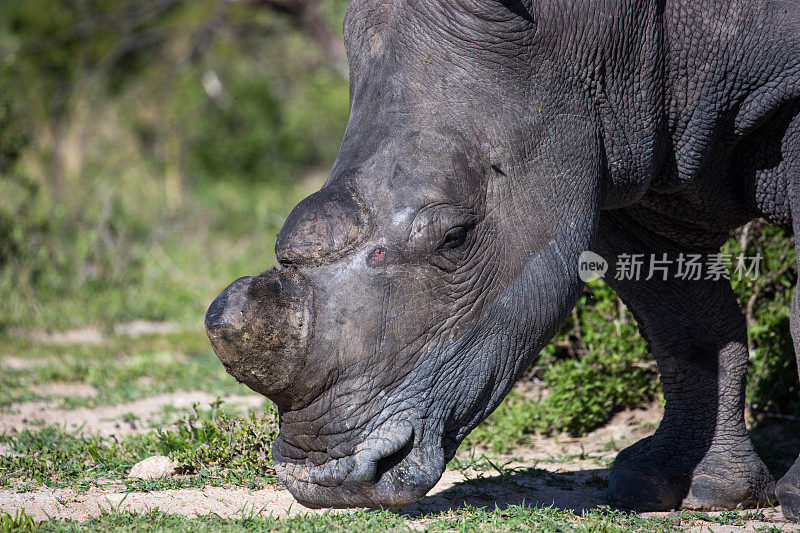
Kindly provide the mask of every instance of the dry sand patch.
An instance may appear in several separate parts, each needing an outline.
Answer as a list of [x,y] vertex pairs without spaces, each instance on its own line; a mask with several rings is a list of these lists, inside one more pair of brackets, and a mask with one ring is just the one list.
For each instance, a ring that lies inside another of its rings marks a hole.
[[[81,519],[100,515],[103,510],[125,510],[145,512],[155,508],[166,513],[194,517],[214,513],[223,517],[237,517],[261,513],[265,516],[288,517],[325,511],[306,508],[295,501],[287,491],[268,487],[259,491],[235,487],[206,487],[202,489],[174,489],[159,491],[124,493],[120,484],[110,484],[79,494],[73,490],[41,488],[27,494],[0,490],[0,509],[13,513],[22,508],[37,519],[58,518]],[[593,480],[607,478],[606,470],[567,470],[548,465],[535,474],[518,473],[502,480],[486,477],[485,473],[447,471],[428,496],[420,501],[396,512],[411,519],[409,526],[424,525],[427,514],[456,509],[466,504],[488,510],[521,504],[571,509],[577,514],[606,504],[605,489]],[[708,531],[709,526],[715,533],[751,531],[764,527],[776,527],[783,531],[800,531],[800,525],[787,523],[777,509],[767,509],[759,512],[743,526],[724,526],[704,522],[690,527],[690,531]],[[643,513],[643,516],[665,516],[680,520],[680,513]],[[712,516],[720,513],[706,513]]]
[[[195,401],[205,407],[216,400],[217,396],[201,391],[182,391],[173,393],[164,394],[127,403],[91,408],[64,409],[55,407],[56,403],[52,401],[34,401],[15,404],[8,412],[0,414],[0,432],[10,432],[33,428],[40,424],[58,426],[71,431],[81,429],[84,433],[105,436],[116,435],[120,436],[150,430],[153,423],[161,422],[161,415],[165,407],[183,410],[191,408]],[[221,398],[228,410],[239,408],[256,409],[264,405],[264,398],[259,394],[226,396]],[[134,415],[135,420],[130,420],[130,415]]]
[[319,512],[304,507],[294,501],[288,491],[275,489],[270,487],[260,490],[250,490],[242,488],[208,487],[201,489],[173,489],[161,491],[124,493],[110,486],[94,488],[80,495],[71,489],[60,489],[40,488],[34,492],[20,493],[0,490],[0,509],[13,513],[20,509],[37,519],[58,518],[80,519],[99,516],[103,510],[127,510],[144,512],[156,508],[164,512],[191,517],[215,513],[223,517],[235,517],[251,511],[258,512],[262,509],[265,515],[272,512],[274,516],[292,516],[305,512]]

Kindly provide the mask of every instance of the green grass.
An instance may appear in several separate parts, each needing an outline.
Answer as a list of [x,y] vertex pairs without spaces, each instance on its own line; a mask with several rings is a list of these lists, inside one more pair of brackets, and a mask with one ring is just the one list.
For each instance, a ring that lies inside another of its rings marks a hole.
[[[277,432],[276,412],[232,418],[224,412],[219,400],[204,408],[195,405],[174,423],[144,434],[118,438],[106,438],[66,432],[52,426],[0,436],[9,453],[0,456],[0,486],[24,491],[43,486],[72,488],[80,492],[93,486],[113,484],[116,491],[140,492],[209,486],[234,486],[260,489],[268,485],[281,489],[266,452]],[[649,517],[603,507],[582,513],[551,507],[533,507],[528,504],[492,506],[491,486],[515,484],[529,478],[541,479],[545,486],[570,491],[581,484],[601,490],[608,488],[606,480],[597,474],[579,482],[574,473],[549,471],[534,467],[514,466],[473,450],[471,455],[463,454],[448,466],[474,474],[441,495],[449,500],[466,493],[484,497],[489,507],[462,506],[445,511],[420,511],[410,516],[391,511],[364,511],[302,515],[292,518],[270,515],[255,509],[242,509],[237,517],[225,519],[212,515],[191,519],[154,510],[142,513],[111,509],[102,512],[101,516],[80,521],[55,519],[37,523],[24,514],[0,514],[0,531],[327,531],[333,529],[373,531],[565,531],[572,532],[679,531],[698,525],[740,525],[749,519],[764,519],[763,515],[737,512],[713,513],[685,512],[664,517]],[[130,467],[139,460],[155,454],[166,454],[184,464],[187,475],[144,481],[125,480]]]
[[92,531],[130,531],[167,532],[171,531],[270,532],[319,532],[336,530],[351,531],[420,531],[439,532],[444,531],[467,532],[496,531],[500,532],[525,531],[560,532],[613,532],[638,531],[655,532],[682,531],[686,528],[678,518],[647,518],[634,514],[603,508],[579,514],[551,507],[534,507],[523,504],[504,508],[486,509],[466,506],[457,510],[409,518],[390,511],[363,511],[301,515],[291,518],[279,518],[243,508],[240,517],[227,518],[211,515],[192,519],[155,510],[144,513],[121,511],[105,511],[98,517],[83,521],[65,520],[48,520],[37,524],[38,530],[43,532]]
[[[145,433],[122,437],[106,437],[66,431],[56,426],[48,426],[0,435],[0,443],[7,447],[8,453],[0,455],[0,486],[24,491],[40,486],[73,488],[82,491],[102,483],[114,482],[123,483],[128,491],[144,491],[226,484],[259,489],[267,485],[281,486],[272,467],[269,451],[277,432],[277,414],[272,408],[259,415],[252,413],[242,417],[230,417],[220,408],[222,401],[216,401],[206,410],[198,410],[197,404],[183,417],[173,423]],[[189,476],[142,481],[125,479],[131,468],[136,462],[154,455],[166,455],[177,461]]]
[[156,453],[158,443],[152,438],[137,436],[118,440],[67,432],[52,425],[43,428],[26,430],[13,434],[0,434],[0,442],[8,446],[10,454],[0,455],[0,485],[7,487],[23,483],[36,486],[63,487],[70,486],[82,491],[103,478],[122,478],[136,462]]
[[[713,531],[716,526],[742,526],[749,519],[767,520],[762,514],[731,511],[719,514],[688,512],[674,513],[666,517],[646,517],[633,513],[602,507],[580,513],[553,507],[536,507],[524,504],[489,508],[465,506],[455,510],[410,516],[405,516],[392,511],[377,511],[361,510],[341,513],[301,514],[294,517],[277,517],[254,509],[242,508],[236,517],[224,518],[214,514],[193,518],[163,512],[157,509],[143,512],[104,510],[99,517],[82,520],[53,519],[37,522],[23,512],[12,515],[8,513],[0,514],[0,531],[84,532],[129,531],[162,532],[182,531],[257,532],[273,532],[382,531],[469,532],[495,531],[500,532],[526,531],[580,533],[653,532],[677,532],[700,528]],[[765,525],[762,531],[782,531],[779,526]]]
[[13,514],[6,512],[0,512],[0,532],[34,532],[39,530],[39,525],[34,518],[29,515],[23,510],[18,510]]

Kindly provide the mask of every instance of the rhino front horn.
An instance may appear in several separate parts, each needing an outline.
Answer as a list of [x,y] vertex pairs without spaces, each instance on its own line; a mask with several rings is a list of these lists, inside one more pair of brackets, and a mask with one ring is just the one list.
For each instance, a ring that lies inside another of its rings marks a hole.
[[244,277],[235,281],[214,300],[205,315],[205,327],[213,349],[229,373],[255,391],[268,397],[280,407],[288,409],[304,399],[309,388],[302,378],[307,362],[306,353],[311,321],[312,297],[309,284],[295,271],[279,271],[273,268],[255,277]]

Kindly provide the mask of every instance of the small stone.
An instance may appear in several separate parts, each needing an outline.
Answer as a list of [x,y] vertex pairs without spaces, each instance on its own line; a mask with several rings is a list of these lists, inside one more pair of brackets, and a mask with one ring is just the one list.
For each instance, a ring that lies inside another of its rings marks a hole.
[[178,463],[165,456],[152,456],[140,462],[133,466],[128,476],[130,478],[143,479],[141,480],[151,479],[155,479],[176,474],[178,467]]

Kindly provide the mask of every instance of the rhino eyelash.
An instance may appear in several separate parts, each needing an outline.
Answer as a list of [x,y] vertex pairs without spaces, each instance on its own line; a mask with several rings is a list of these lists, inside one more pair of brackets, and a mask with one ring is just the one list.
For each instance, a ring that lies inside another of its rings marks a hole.
[[462,226],[457,226],[459,227],[452,228],[447,232],[439,249],[442,250],[454,249],[459,247],[464,244],[468,235],[469,228]]

